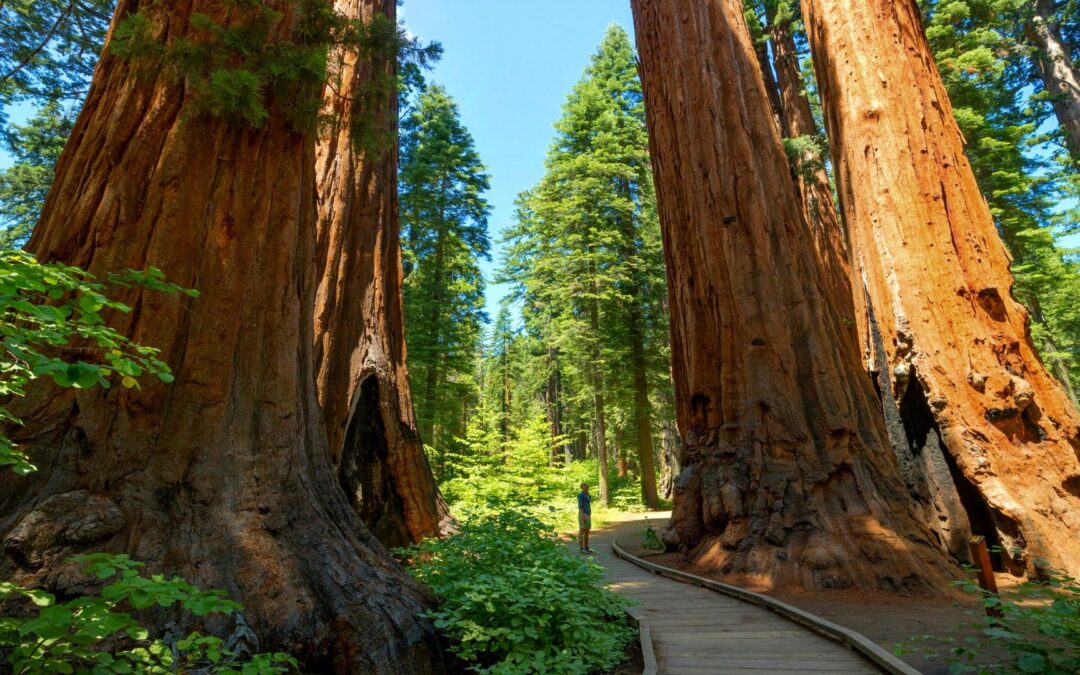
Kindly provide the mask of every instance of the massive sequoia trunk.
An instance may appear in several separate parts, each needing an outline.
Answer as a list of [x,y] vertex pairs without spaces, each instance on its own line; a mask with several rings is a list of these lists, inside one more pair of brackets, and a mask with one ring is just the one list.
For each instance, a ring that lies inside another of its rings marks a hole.
[[923,521],[900,480],[870,384],[851,345],[841,318],[851,314],[851,299],[831,292],[800,207],[777,129],[767,114],[769,106],[739,0],[635,0],[633,4],[669,278],[673,362],[678,422],[685,440],[672,522],[664,540],[726,573],[771,586],[818,588],[944,589],[948,578],[960,575]]
[[[402,275],[397,206],[397,157],[394,129],[397,118],[397,100],[392,88],[379,100],[368,92],[363,113],[375,127],[377,141],[357,148],[351,123],[354,103],[372,78],[392,76],[395,60],[390,53],[379,64],[360,60],[355,49],[339,49],[331,57],[332,86],[326,88],[324,111],[336,122],[321,134],[317,148],[316,173],[318,190],[317,287],[314,326],[317,390],[323,412],[331,454],[341,484],[373,532],[387,545],[400,546],[439,532],[449,521],[449,511],[438,492],[417,431],[406,371],[402,299]],[[368,22],[378,13],[394,21],[396,0],[337,0],[338,13]]]
[[[837,211],[823,158],[807,145],[792,159],[802,208],[813,233],[819,259],[823,261],[830,292],[853,299],[853,317],[843,317],[845,325],[852,326],[860,354],[878,392],[891,445],[897,456],[903,481],[922,508],[927,522],[955,556],[965,560],[969,558],[970,526],[937,436],[912,434],[910,439],[901,414],[902,400],[894,398],[884,349],[879,346],[880,330],[874,324],[859,266],[852,263],[851,251]],[[791,139],[820,138],[820,131],[814,118],[810,102],[803,90],[802,74],[791,23],[778,16],[776,3],[770,3],[767,27],[782,104],[782,134]]]
[[1021,552],[1012,563],[1030,566],[1039,555],[1074,574],[1080,573],[1080,435],[1077,415],[1059,385],[1040,362],[1031,342],[1026,311],[1013,298],[1009,259],[963,151],[963,141],[929,47],[914,0],[802,0],[821,92],[846,221],[882,336],[896,399],[901,400],[910,439],[940,436],[975,532]]
[[[327,672],[432,672],[440,669],[435,630],[420,614],[427,604],[422,589],[395,564],[379,541],[372,536],[337,485],[316,393],[312,322],[315,300],[316,211],[313,142],[292,130],[276,103],[258,130],[188,113],[192,91],[164,75],[141,70],[106,53],[98,66],[87,101],[59,163],[53,188],[28,248],[39,258],[83,266],[98,275],[125,268],[161,267],[175,282],[201,290],[197,300],[138,291],[126,294],[134,312],[114,318],[117,329],[141,343],[160,347],[177,378],[171,386],[146,382],[139,390],[81,391],[37,387],[19,407],[26,424],[15,436],[42,470],[29,478],[0,478],[1,577],[67,594],[82,591],[89,581],[66,562],[73,553],[119,550],[147,563],[150,570],[179,574],[205,587],[222,588],[239,600],[264,649],[285,649],[299,656],[307,670]],[[198,11],[226,25],[244,15],[212,0],[177,3],[124,0],[117,10],[119,18],[142,10],[159,40],[194,38],[189,18]],[[266,2],[284,14],[270,39],[288,38],[297,3]],[[222,634],[232,627],[222,618],[205,629]]]
[[[865,356],[869,349],[866,310],[863,302],[861,279],[852,276],[852,269],[846,237],[838,215],[823,158],[814,149],[802,148],[791,160],[794,164],[796,183],[805,217],[814,236],[813,240],[823,266],[830,293],[840,297],[853,297],[853,311],[841,317],[843,324],[855,331],[850,337],[857,338]],[[783,135],[789,139],[819,138],[819,130],[808,98],[804,91],[798,54],[790,25],[776,18],[774,2],[770,10],[768,29],[782,108]]]
[[1037,72],[1051,98],[1056,117],[1064,133],[1066,146],[1074,163],[1080,164],[1080,77],[1073,66],[1071,48],[1063,39],[1055,18],[1057,1],[1053,0],[1035,0],[1033,17],[1026,30],[1027,36],[1035,50],[1033,61]]

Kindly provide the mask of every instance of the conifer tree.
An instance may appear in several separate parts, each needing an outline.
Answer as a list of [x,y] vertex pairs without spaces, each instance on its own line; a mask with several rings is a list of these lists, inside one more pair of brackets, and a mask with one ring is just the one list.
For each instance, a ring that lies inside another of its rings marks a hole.
[[[657,379],[659,345],[666,340],[665,285],[650,170],[642,95],[633,48],[625,31],[615,26],[609,29],[582,78],[569,95],[546,164],[546,174],[536,189],[520,197],[517,224],[507,235],[509,246],[503,276],[515,282],[524,302],[526,321],[546,345],[545,355],[568,383],[579,380],[583,388],[566,402],[588,405],[593,441],[600,467],[598,498],[604,504],[608,499],[607,472],[609,443],[619,434],[633,440],[645,504],[656,505],[652,388]],[[627,433],[611,426],[612,420],[624,421]]]
[[[20,0],[0,4],[0,143],[14,158],[13,165],[0,172],[0,247],[12,247],[24,244],[37,220],[51,184],[56,163],[72,128],[98,59],[115,2],[110,0]],[[16,103],[34,109],[25,124],[11,123],[6,113]]]
[[[461,402],[475,399],[474,360],[485,316],[483,310],[484,282],[478,261],[489,257],[490,243],[486,228],[490,207],[483,195],[488,190],[488,179],[469,132],[462,126],[456,105],[441,86],[430,86],[419,97],[415,109],[402,126],[400,186],[403,255],[406,275],[404,297],[410,372],[421,436],[441,457],[455,438],[464,437],[467,412]],[[437,472],[443,463],[437,459]]]

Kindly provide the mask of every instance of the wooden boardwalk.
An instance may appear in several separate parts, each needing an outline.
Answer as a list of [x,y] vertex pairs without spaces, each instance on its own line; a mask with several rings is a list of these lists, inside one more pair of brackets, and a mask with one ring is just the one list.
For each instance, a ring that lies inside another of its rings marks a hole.
[[846,647],[767,610],[713,591],[653,574],[615,556],[611,547],[618,528],[593,533],[591,547],[596,550],[595,560],[606,568],[613,589],[637,600],[638,604],[631,612],[648,620],[659,674],[701,674],[722,675],[738,673],[760,674],[771,673],[882,673],[877,667]]

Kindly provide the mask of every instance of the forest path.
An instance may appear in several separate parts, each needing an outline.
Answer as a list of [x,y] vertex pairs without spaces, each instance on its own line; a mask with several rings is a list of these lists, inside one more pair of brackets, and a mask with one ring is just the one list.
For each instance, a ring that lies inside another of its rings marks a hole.
[[625,544],[640,536],[646,516],[659,525],[669,513],[617,514],[613,522],[592,533],[590,545],[596,551],[595,560],[605,568],[613,590],[635,599],[638,603],[631,612],[648,621],[659,674],[700,674],[721,675],[739,673],[878,673],[883,672],[843,645],[821,636],[770,611],[707,589],[652,574],[614,555],[611,544],[618,538]]

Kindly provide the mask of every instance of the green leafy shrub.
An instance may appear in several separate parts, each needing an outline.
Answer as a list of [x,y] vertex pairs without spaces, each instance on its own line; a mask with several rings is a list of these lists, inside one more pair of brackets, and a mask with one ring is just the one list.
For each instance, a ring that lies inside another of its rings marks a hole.
[[[157,358],[158,349],[136,344],[105,324],[104,311],[129,313],[131,308],[106,296],[106,285],[81,269],[57,263],[42,264],[25,252],[13,250],[0,251],[0,399],[23,396],[28,382],[46,376],[61,387],[87,388],[98,386],[108,388],[117,381],[126,388],[137,387],[139,376],[150,375],[170,383],[173,377],[168,366]],[[160,269],[151,268],[145,272],[132,270],[110,275],[107,280],[112,286],[129,287],[135,285],[158,291],[196,296],[197,292],[166,282]],[[18,449],[5,434],[0,433],[0,467],[7,466],[21,476],[36,470],[27,456]],[[0,404],[0,423],[16,425],[20,421]]]
[[75,558],[87,572],[102,580],[113,579],[98,594],[78,597],[63,603],[44,591],[23,588],[8,582],[0,582],[0,601],[8,604],[20,597],[34,609],[24,617],[0,616],[0,667],[16,674],[59,673],[168,673],[198,670],[205,672],[254,674],[286,672],[297,667],[296,661],[286,654],[272,653],[242,655],[228,646],[220,639],[195,632],[171,644],[161,639],[149,639],[148,633],[128,610],[143,610],[154,606],[165,608],[177,606],[199,617],[214,613],[237,613],[243,608],[217,591],[202,591],[176,577],[168,579],[160,575],[145,576],[140,573],[141,564],[124,555],[92,554]]
[[429,612],[436,625],[454,644],[451,651],[470,664],[475,672],[498,673],[584,674],[608,670],[619,663],[634,633],[626,621],[627,600],[602,587],[603,569],[571,553],[555,534],[533,517],[510,511],[466,521],[458,533],[443,540],[431,539],[402,552],[411,562],[410,573],[433,589],[441,600],[439,608]]
[[1034,673],[1048,675],[1071,675],[1080,672],[1080,585],[1074,578],[1052,573],[1046,582],[1027,581],[1016,588],[997,595],[984,590],[970,579],[954,583],[966,593],[979,597],[983,613],[970,624],[957,629],[970,634],[959,638],[928,635],[918,636],[897,647],[897,653],[921,651],[928,657],[947,661],[951,673]]
[[646,550],[661,551],[665,550],[665,546],[658,534],[646,517],[647,526],[642,533],[642,548]]

